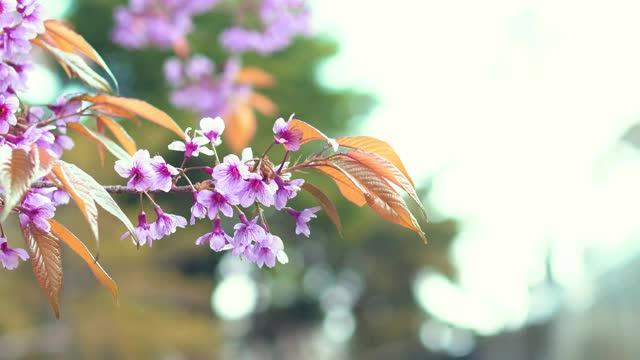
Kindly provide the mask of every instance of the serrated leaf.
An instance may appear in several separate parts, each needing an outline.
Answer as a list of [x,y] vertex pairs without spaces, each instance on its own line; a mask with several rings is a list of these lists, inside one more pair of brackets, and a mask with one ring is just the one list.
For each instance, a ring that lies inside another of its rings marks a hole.
[[100,145],[102,145],[114,156],[119,159],[127,160],[131,160],[131,155],[121,147],[110,139],[103,135],[97,133],[91,130],[85,126],[79,123],[68,123],[67,127],[81,134]]
[[88,57],[105,70],[112,80],[118,90],[118,82],[111,70],[99,54],[82,36],[78,34],[62,22],[57,20],[49,19],[44,21],[45,33],[54,40],[58,48],[68,53],[77,52]]
[[137,242],[136,233],[133,225],[128,218],[106,190],[92,177],[74,164],[70,164],[63,161],[58,161],[64,165],[65,169],[68,174],[82,182],[89,189],[92,199],[105,210],[122,222]]
[[357,161],[348,158],[340,157],[332,160],[336,168],[344,172],[357,181],[360,185],[366,189],[365,196],[368,205],[377,213],[382,217],[390,222],[395,223],[410,229],[417,233],[423,240],[426,244],[427,240],[417,221],[408,208],[404,200],[386,180],[367,167]]
[[302,189],[306,191],[319,201],[319,203],[323,210],[336,227],[341,237],[343,236],[342,232],[342,228],[339,216],[336,208],[332,201],[321,190],[315,186],[307,182],[302,184]]
[[275,78],[270,74],[263,70],[256,67],[245,67],[240,70],[236,76],[236,81],[240,83],[245,83],[257,87],[272,87],[275,83]]
[[69,170],[71,165],[73,165],[60,160],[53,166],[52,171],[56,177],[62,184],[64,188],[78,206],[87,221],[96,240],[99,244],[98,212],[97,207],[92,195],[91,189],[83,178],[78,177]]
[[386,159],[376,154],[371,153],[356,149],[343,155],[353,159],[361,163],[379,175],[385,178],[401,188],[418,204],[425,219],[427,219],[426,211],[416,192],[415,188],[399,169]]
[[312,169],[316,170],[325,174],[331,178],[336,184],[339,190],[344,197],[351,202],[360,207],[367,203],[364,194],[366,191],[356,181],[343,171],[335,166],[333,163],[324,161],[322,162],[318,162],[312,165]]
[[185,139],[185,135],[183,131],[173,119],[168,114],[144,101],[136,99],[112,96],[102,94],[96,95],[90,95],[86,94],[76,98],[96,104],[92,108],[92,110],[101,112],[106,115],[111,116],[130,118],[131,114],[139,116],[176,133],[180,138]]
[[35,227],[32,223],[28,223],[26,226],[22,227],[22,231],[30,257],[34,274],[40,286],[44,292],[55,313],[56,318],[59,319],[60,315],[59,306],[59,296],[63,281],[63,274],[61,254],[60,241],[49,232],[45,232]]
[[399,169],[415,189],[415,184],[409,175],[404,165],[399,156],[389,144],[376,138],[368,136],[351,136],[347,137],[343,137],[335,139],[340,146],[356,149],[375,154],[389,161]]
[[253,92],[250,96],[248,100],[249,105],[250,105],[258,111],[265,116],[269,117],[274,116],[277,110],[275,103],[265,96],[261,94]]
[[108,81],[106,80],[92,69],[81,57],[73,53],[66,52],[45,42],[36,42],[36,43],[51,53],[64,68],[70,78],[77,78],[90,87],[98,91],[103,92],[112,93],[113,91]]
[[223,137],[226,144],[234,153],[238,153],[247,146],[248,146],[255,135],[257,127],[256,119],[253,110],[246,105],[240,105],[228,116],[225,123],[226,127]]
[[116,304],[118,300],[118,289],[116,284],[110,277],[102,267],[95,259],[88,249],[85,244],[81,241],[63,225],[52,219],[48,219],[49,223],[51,226],[51,232],[64,242],[78,255],[85,261],[94,275],[109,291],[112,295]]
[[57,158],[52,155],[48,150],[40,148],[32,144],[31,153],[31,157],[38,160],[34,161],[37,165],[33,178],[34,182],[45,176],[49,174]]
[[289,130],[299,130],[302,134],[302,140],[300,141],[300,145],[313,140],[325,140],[333,147],[334,151],[338,151],[338,144],[335,139],[330,138],[317,129],[311,125],[301,120],[297,119],[292,119],[289,125]]
[[10,212],[28,190],[34,179],[38,165],[37,160],[32,157],[29,152],[22,149],[12,149],[8,146],[2,146],[0,149],[0,184],[4,190],[4,208],[0,217],[0,221],[4,221]]
[[96,120],[97,120],[99,124],[102,124],[107,127],[116,139],[129,154],[132,155],[137,151],[137,147],[135,142],[120,124],[110,118],[101,116],[97,116]]

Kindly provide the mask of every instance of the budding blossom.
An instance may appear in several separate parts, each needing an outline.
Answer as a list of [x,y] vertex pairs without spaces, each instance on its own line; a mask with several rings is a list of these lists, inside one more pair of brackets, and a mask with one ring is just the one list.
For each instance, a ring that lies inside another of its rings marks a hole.
[[120,240],[122,240],[131,235],[135,245],[144,245],[148,243],[151,247],[153,240],[153,235],[150,224],[147,223],[146,213],[142,210],[138,216],[138,225],[134,229],[138,241],[136,244],[136,240],[129,231],[125,232],[121,237]]
[[213,227],[212,231],[200,237],[196,241],[196,245],[202,245],[208,242],[211,249],[218,252],[222,250],[227,246],[231,244],[232,238],[228,235],[223,230],[219,219],[215,219],[213,223]]
[[0,262],[5,269],[10,270],[17,268],[20,258],[24,261],[28,260],[29,256],[24,249],[17,248],[13,249],[8,247],[6,238],[0,235]]
[[319,207],[315,207],[313,208],[305,209],[301,211],[297,211],[292,209],[287,209],[287,213],[293,217],[296,221],[296,225],[295,234],[302,234],[309,238],[310,233],[310,229],[308,223],[312,218],[316,218],[315,213],[322,209]]
[[[156,213],[157,217],[155,222],[151,226],[152,236],[152,240],[158,240],[165,236],[175,233],[178,227],[183,228],[188,224],[185,218],[181,216],[173,214],[166,214],[159,206],[155,206],[154,209]],[[152,241],[149,241],[149,246],[152,246]]]

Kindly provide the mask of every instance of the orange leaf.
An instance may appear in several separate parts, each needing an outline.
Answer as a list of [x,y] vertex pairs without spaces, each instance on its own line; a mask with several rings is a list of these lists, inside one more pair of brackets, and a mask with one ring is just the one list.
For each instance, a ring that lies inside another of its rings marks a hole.
[[21,228],[31,260],[33,271],[36,278],[40,286],[43,290],[54,311],[56,317],[58,320],[60,316],[59,307],[59,296],[63,281],[63,276],[60,241],[49,232],[45,232],[35,227],[32,223],[28,223],[27,225]]
[[118,298],[118,289],[116,284],[105,271],[89,251],[84,243],[82,242],[64,226],[53,219],[48,219],[49,223],[51,226],[51,232],[64,242],[78,255],[85,261],[94,275],[110,292],[117,304]]
[[92,109],[102,112],[107,115],[129,118],[129,116],[120,116],[117,114],[122,114],[127,115],[134,114],[168,129],[177,134],[180,138],[185,139],[185,135],[183,131],[168,114],[144,101],[136,99],[104,95],[103,94],[94,96],[90,95],[84,95],[77,98],[92,102],[97,106]]
[[245,83],[257,87],[272,87],[275,83],[275,78],[270,74],[263,70],[256,67],[246,67],[241,69],[238,73],[236,77],[236,81],[240,83]]
[[112,133],[116,139],[131,156],[137,151],[137,149],[135,142],[119,123],[110,118],[101,116],[97,116],[97,120],[98,124],[102,124],[108,128]]
[[255,135],[257,126],[254,112],[246,105],[241,105],[236,108],[235,112],[228,116],[226,122],[226,129],[223,135],[223,137],[227,145],[233,153],[238,153],[249,144]]
[[312,167],[316,170],[326,174],[333,179],[342,195],[348,200],[361,208],[367,202],[361,187],[342,171],[330,163],[323,163]]
[[[101,166],[104,166],[105,156],[105,146],[102,144],[98,144],[98,149]],[[105,132],[104,125],[102,122],[98,121],[97,116],[96,118],[96,133],[104,136]]]
[[110,76],[117,88],[118,86],[117,81],[109,68],[97,51],[81,36],[75,32],[64,23],[57,20],[49,19],[44,22],[46,34],[53,38],[60,49],[69,53],[76,51],[86,56],[102,67]]
[[98,220],[98,211],[90,189],[85,182],[69,173],[68,164],[62,161],[58,161],[53,167],[53,172],[80,209],[83,215],[88,222],[96,241],[99,241]]
[[335,151],[338,149],[338,145],[334,139],[328,137],[314,127],[307,123],[301,120],[296,119],[292,119],[289,125],[289,130],[299,130],[302,134],[302,139],[299,144],[303,144],[309,141],[316,140],[325,140],[332,146]]
[[320,189],[309,183],[305,182],[302,186],[302,189],[306,191],[317,199],[320,205],[329,218],[335,225],[341,237],[342,237],[342,228],[339,216],[337,210],[331,200]]
[[381,156],[356,149],[343,155],[342,155],[353,159],[361,163],[379,175],[385,178],[401,188],[418,204],[426,220],[427,217],[426,212],[413,186],[400,170],[389,161]]
[[337,143],[341,146],[361,150],[375,154],[389,161],[398,168],[403,175],[408,179],[412,186],[415,186],[404,165],[400,158],[393,148],[387,143],[374,137],[364,136],[351,136],[349,137],[343,137],[336,139]]
[[263,95],[258,93],[253,92],[249,98],[248,103],[258,111],[265,116],[269,117],[274,116],[277,110],[277,106],[270,99]]
[[366,189],[365,196],[367,204],[376,212],[385,219],[410,229],[417,233],[423,240],[426,244],[427,240],[417,221],[408,208],[403,199],[387,181],[372,170],[357,161],[347,158],[340,157],[333,160],[334,165],[357,181],[360,185]]
[[5,145],[0,148],[0,184],[4,190],[4,207],[0,219],[4,220],[13,208],[20,200],[27,191],[34,180],[34,176],[38,165],[26,150],[18,149],[11,149],[9,146]]

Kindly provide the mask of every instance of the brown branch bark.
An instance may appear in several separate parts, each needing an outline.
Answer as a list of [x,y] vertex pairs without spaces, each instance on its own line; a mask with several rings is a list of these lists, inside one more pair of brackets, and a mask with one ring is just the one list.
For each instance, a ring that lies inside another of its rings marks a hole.
[[[108,192],[112,194],[139,194],[140,192],[136,190],[120,185],[103,185],[104,189]],[[193,192],[193,188],[189,185],[184,186],[177,186],[173,188],[168,192],[157,190],[148,191],[146,192],[154,194],[169,193],[189,193]],[[34,188],[58,187],[53,182],[45,181],[40,181],[42,182],[37,182],[32,185],[33,189]]]

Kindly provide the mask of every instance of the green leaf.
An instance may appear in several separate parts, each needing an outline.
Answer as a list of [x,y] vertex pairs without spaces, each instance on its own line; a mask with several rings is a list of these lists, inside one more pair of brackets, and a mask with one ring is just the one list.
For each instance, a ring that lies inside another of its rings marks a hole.
[[92,177],[74,164],[70,164],[63,161],[59,161],[64,167],[67,174],[72,177],[83,183],[85,187],[89,189],[90,195],[95,202],[104,209],[123,223],[136,242],[138,241],[136,235],[133,225],[128,218],[106,190]]

